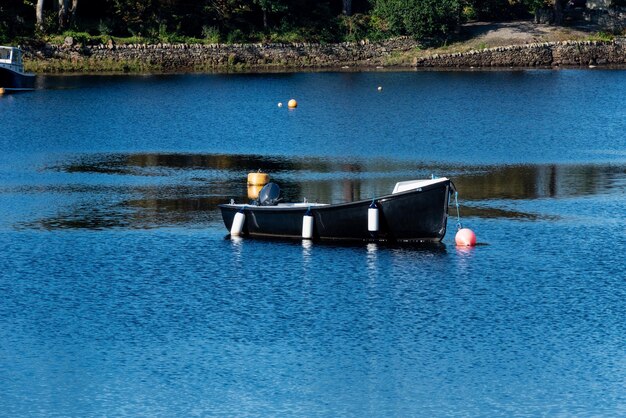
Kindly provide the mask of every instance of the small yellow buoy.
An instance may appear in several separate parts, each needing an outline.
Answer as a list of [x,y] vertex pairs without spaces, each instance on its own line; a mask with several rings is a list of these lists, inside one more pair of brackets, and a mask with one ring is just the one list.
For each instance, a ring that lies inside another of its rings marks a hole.
[[5,93],[5,89],[0,87],[0,95],[3,95]]
[[291,108],[296,108],[298,105],[296,100],[294,99],[290,99],[288,103],[288,107]]
[[283,103],[281,102],[279,102],[278,105],[279,108],[283,107]]

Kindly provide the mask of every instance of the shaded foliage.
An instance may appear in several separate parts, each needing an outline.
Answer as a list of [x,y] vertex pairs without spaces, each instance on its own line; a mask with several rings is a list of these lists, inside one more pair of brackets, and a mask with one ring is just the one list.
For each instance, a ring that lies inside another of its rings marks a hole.
[[34,5],[22,0],[2,0],[0,3],[0,41],[6,43],[12,39],[31,34],[34,30]]
[[527,17],[530,15],[529,10],[533,12],[535,8],[541,7],[546,2],[543,0],[474,0],[467,3],[472,7],[475,14],[475,18],[479,20],[503,20]]
[[375,0],[372,13],[378,30],[393,35],[408,35],[420,38],[444,38],[451,34],[461,24],[461,9],[462,5],[460,0]]
[[[191,38],[208,42],[277,41],[329,41],[376,39],[399,35],[407,35],[422,39],[446,39],[467,19],[502,19],[527,17],[538,8],[554,6],[554,0],[312,0],[79,0],[0,0],[0,41],[6,43],[24,37],[48,37],[63,34],[68,30],[94,37],[102,36],[131,37],[168,42],[184,41]],[[36,24],[35,6],[43,1],[43,11],[40,22]],[[66,16],[60,16],[62,8]]]

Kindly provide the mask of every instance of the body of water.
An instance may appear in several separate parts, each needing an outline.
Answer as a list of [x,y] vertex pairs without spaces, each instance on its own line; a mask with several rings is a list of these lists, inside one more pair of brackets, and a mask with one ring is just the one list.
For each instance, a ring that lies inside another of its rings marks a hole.
[[[410,72],[40,77],[38,92],[0,97],[0,347],[0,404],[6,416],[534,416],[618,416],[626,414],[626,71],[539,70],[490,72]],[[388,194],[396,182],[435,175],[451,177],[460,192],[462,224],[475,230],[481,245],[469,250],[454,247],[455,218],[441,247],[391,247],[373,244],[337,245],[227,238],[217,204],[246,198],[246,173],[260,169],[268,172],[288,200],[340,202]],[[296,110],[276,106],[292,98],[300,103]]]

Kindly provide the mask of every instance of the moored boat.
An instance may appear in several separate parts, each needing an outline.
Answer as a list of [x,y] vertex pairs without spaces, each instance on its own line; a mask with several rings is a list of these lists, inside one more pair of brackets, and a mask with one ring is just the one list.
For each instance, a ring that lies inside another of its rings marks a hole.
[[23,91],[34,90],[35,80],[35,75],[33,74],[25,73],[23,69],[22,52],[19,48],[4,46],[0,46],[0,91],[4,92]]
[[[226,228],[234,235],[299,239],[362,241],[412,243],[439,242],[445,237],[447,224],[449,197],[454,188],[452,182],[446,178],[407,181],[397,183],[392,193],[376,198],[346,203],[334,204],[308,203],[277,203],[279,199],[275,191],[263,199],[263,189],[259,200],[254,204],[237,204],[233,202],[219,205]],[[265,187],[272,186],[278,189],[274,183],[270,183]]]

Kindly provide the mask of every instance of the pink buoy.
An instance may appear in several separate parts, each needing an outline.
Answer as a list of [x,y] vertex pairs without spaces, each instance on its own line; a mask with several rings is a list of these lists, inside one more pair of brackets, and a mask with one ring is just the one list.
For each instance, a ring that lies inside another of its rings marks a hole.
[[476,245],[476,236],[474,232],[470,229],[466,228],[461,228],[457,233],[455,237],[455,241],[457,246],[461,246],[472,247]]

